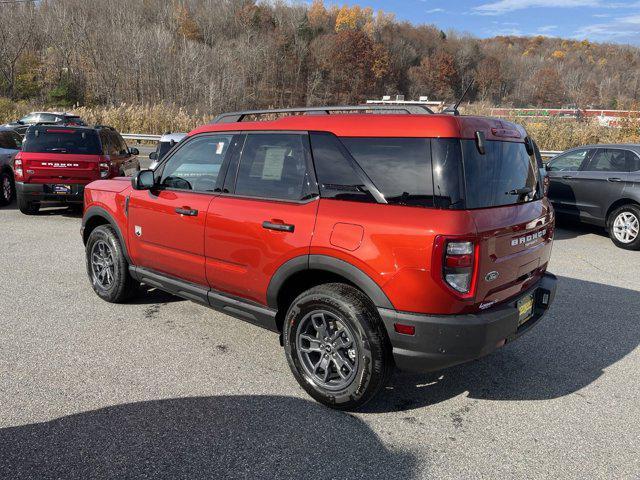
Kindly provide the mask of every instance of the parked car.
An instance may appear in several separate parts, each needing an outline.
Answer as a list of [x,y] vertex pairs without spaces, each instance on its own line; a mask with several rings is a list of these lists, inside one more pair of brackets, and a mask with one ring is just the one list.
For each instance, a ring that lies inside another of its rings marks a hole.
[[[419,372],[437,370],[485,356],[536,326],[553,301],[557,279],[547,271],[554,233],[554,212],[542,190],[534,147],[521,126],[489,118],[446,115],[321,114],[292,116],[270,121],[242,122],[245,113],[222,115],[216,122],[193,131],[152,170],[143,170],[132,178],[95,181],[86,187],[82,233],[89,279],[97,295],[108,302],[125,302],[137,293],[140,282],[195,301],[278,333],[296,381],[316,400],[335,409],[354,409],[368,401],[384,386],[394,367]],[[265,111],[271,115],[288,111]]]
[[12,129],[5,127],[0,127],[0,206],[5,206],[11,203],[15,197],[15,185],[13,169],[13,162],[16,155],[20,150],[22,142],[20,135]]
[[640,250],[640,145],[593,145],[571,149],[550,161],[547,166],[548,175],[550,179],[550,198],[558,213],[565,214],[581,221],[606,228],[614,244],[621,248],[632,250]]
[[149,154],[149,159],[152,161],[148,169],[155,169],[158,164],[170,150],[188,135],[185,133],[172,133],[168,132],[162,135],[156,146],[156,150]]
[[21,152],[16,157],[14,162],[18,207],[23,214],[34,214],[38,212],[42,203],[55,203],[82,206],[84,186],[96,179],[104,179],[119,176],[131,175],[140,170],[137,148],[128,148],[122,137],[114,128],[106,126],[87,127],[83,126],[70,127],[66,126],[36,125],[27,129]]
[[40,123],[54,124],[74,126],[86,126],[85,122],[77,115],[66,112],[31,112],[23,118],[5,125],[5,126],[13,129],[23,137],[28,127]]

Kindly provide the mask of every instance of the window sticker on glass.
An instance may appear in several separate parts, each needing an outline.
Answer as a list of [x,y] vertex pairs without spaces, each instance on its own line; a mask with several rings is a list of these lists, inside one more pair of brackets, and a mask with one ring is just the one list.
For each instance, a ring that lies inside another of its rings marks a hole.
[[225,143],[221,141],[217,143],[216,152],[217,155],[219,155],[223,154]]
[[262,180],[281,180],[285,156],[289,148],[277,147],[271,147],[266,150],[265,155],[262,174]]

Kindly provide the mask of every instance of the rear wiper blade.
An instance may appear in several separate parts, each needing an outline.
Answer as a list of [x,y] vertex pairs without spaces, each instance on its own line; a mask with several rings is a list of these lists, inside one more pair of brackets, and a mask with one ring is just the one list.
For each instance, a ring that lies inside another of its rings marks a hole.
[[530,195],[534,190],[530,187],[523,187],[525,188],[515,189],[505,193],[508,195],[521,196]]

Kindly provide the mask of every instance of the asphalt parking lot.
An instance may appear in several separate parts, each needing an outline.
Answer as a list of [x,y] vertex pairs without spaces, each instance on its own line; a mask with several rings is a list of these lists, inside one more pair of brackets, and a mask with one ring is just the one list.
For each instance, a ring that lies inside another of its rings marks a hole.
[[110,305],[97,298],[85,277],[83,246],[79,236],[80,218],[64,210],[47,210],[35,217],[22,216],[14,205],[0,210],[0,478],[324,478],[362,479],[385,478],[568,478],[640,478],[640,252],[620,251],[597,229],[572,225],[558,231],[550,270],[561,278],[556,302],[548,318],[527,336],[484,359],[432,375],[396,375],[388,389],[358,414],[335,413],[311,401],[292,378],[276,336],[198,305],[153,290],[129,305]]

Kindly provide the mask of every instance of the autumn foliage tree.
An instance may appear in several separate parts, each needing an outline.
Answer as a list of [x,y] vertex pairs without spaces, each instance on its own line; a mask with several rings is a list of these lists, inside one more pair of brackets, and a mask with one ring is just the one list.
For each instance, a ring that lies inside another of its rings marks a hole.
[[0,97],[59,106],[79,103],[101,105],[170,103],[209,114],[232,109],[356,102],[393,93],[415,97],[425,95],[448,102],[459,96],[472,79],[477,80],[467,99],[516,107],[577,105],[581,107],[630,108],[640,103],[640,50],[635,47],[538,36],[534,38],[503,36],[483,40],[452,32],[445,33],[433,25],[417,25],[396,20],[393,15],[353,4],[342,6],[314,0],[310,5],[304,2],[244,0],[99,0],[51,0],[2,4],[0,19]]

